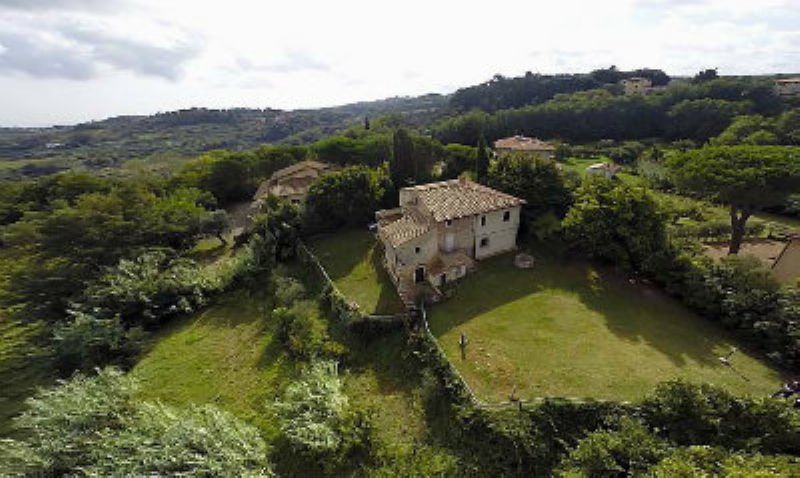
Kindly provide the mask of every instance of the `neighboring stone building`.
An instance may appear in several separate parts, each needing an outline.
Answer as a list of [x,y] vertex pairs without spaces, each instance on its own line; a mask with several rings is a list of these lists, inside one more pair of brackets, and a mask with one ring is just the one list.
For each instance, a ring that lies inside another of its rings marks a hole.
[[335,166],[317,161],[308,160],[300,162],[277,171],[266,181],[261,184],[253,199],[255,205],[268,196],[274,196],[288,200],[296,204],[303,203],[312,183],[321,176],[335,170]]
[[438,297],[440,287],[464,276],[474,266],[475,261],[515,249],[523,200],[465,179],[458,179],[400,189],[400,208],[377,211],[378,236],[384,248],[385,265],[401,296],[407,304],[414,303],[424,291]]
[[800,236],[794,236],[788,241],[783,249],[774,262],[771,269],[773,277],[780,283],[789,284],[797,284],[800,279]]
[[800,96],[800,77],[795,77],[791,78],[779,79],[775,81],[775,91],[777,95],[787,97]]
[[650,79],[642,77],[633,77],[624,79],[620,82],[623,87],[624,95],[645,95],[651,92],[652,86],[652,82]]
[[604,162],[593,164],[587,167],[586,171],[587,175],[600,175],[610,179],[616,176],[620,169],[621,169],[618,165]]
[[519,135],[501,139],[494,142],[494,150],[499,154],[515,152],[534,154],[547,159],[551,159],[554,157],[556,148],[553,144],[543,141],[537,138],[531,138]]

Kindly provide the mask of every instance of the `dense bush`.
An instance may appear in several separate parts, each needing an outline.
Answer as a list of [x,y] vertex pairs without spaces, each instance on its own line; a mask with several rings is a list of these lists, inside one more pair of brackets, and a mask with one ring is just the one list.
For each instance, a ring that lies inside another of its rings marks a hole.
[[381,169],[376,170],[361,166],[353,166],[325,176],[313,183],[309,191],[307,199],[307,212],[306,216],[308,228],[313,231],[332,230],[339,228],[345,225],[362,225],[374,220],[374,213],[380,206],[387,186],[388,178],[385,171]]
[[274,407],[279,417],[282,435],[288,444],[288,448],[298,462],[309,461],[308,465],[315,465],[320,470],[331,473],[347,463],[351,468],[355,462],[368,456],[371,448],[371,428],[366,417],[350,409],[347,398],[342,390],[342,385],[337,371],[338,367],[333,362],[314,362],[308,366],[299,379],[288,386],[280,399],[274,403]]
[[642,188],[633,187],[621,182],[598,177],[589,177],[575,193],[575,201],[563,222],[565,237],[571,245],[592,257],[608,261],[635,271],[640,271],[646,268],[646,263],[667,247],[667,240],[663,218],[655,200],[649,192]]
[[567,477],[583,476],[588,477],[615,476],[641,476],[650,468],[668,455],[670,448],[667,442],[655,436],[645,425],[630,418],[626,418],[621,421],[619,428],[614,431],[599,430],[591,433],[579,442],[562,464],[561,475]]
[[522,154],[501,155],[490,164],[488,175],[488,186],[525,200],[524,210],[530,217],[537,217],[550,212],[560,217],[565,214],[572,200],[571,194],[564,183],[563,178],[554,161]]
[[272,314],[273,318],[278,323],[277,336],[287,349],[291,355],[304,360],[311,360],[319,358],[338,359],[343,353],[343,347],[332,340],[328,332],[328,323],[319,316],[319,310],[314,302],[306,301],[300,301],[294,303],[290,308],[284,307],[279,307],[273,310]]
[[147,250],[132,260],[122,259],[117,266],[108,269],[99,279],[86,289],[80,305],[82,309],[103,316],[111,316],[118,315],[125,324],[152,326],[172,315],[191,312],[206,302],[206,293],[214,287],[213,281],[205,275],[194,261],[178,257],[170,250],[155,249]]
[[53,333],[53,340],[56,364],[63,373],[70,373],[74,370],[81,369],[87,370],[110,363],[114,363],[126,367],[132,365],[133,359],[140,350],[146,335],[140,327],[125,328],[117,315],[109,318],[95,316],[88,313],[77,311],[70,311],[70,318],[65,322],[57,325]]
[[154,475],[215,476],[272,476],[265,443],[256,429],[211,406],[181,409],[140,401],[137,397],[137,385],[134,380],[112,369],[98,371],[95,377],[78,376],[52,389],[41,391],[28,401],[29,409],[15,420],[15,427],[26,436],[22,441],[4,441],[0,451],[0,475],[13,476],[23,473],[33,476],[135,476]]
[[660,435],[678,445],[711,445],[754,452],[771,453],[800,453],[800,414],[789,400],[768,398],[744,398],[735,396],[723,388],[704,384],[698,385],[680,381],[661,383],[653,393],[644,400],[641,407],[641,415],[644,421]]

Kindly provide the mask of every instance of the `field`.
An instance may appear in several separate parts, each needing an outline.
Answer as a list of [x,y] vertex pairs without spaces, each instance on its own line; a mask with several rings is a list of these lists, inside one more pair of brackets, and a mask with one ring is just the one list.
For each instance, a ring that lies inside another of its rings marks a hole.
[[240,290],[227,296],[215,305],[200,313],[178,321],[158,334],[153,340],[152,347],[131,372],[140,380],[144,397],[182,405],[193,403],[213,403],[259,426],[269,436],[278,432],[266,408],[267,402],[272,400],[283,382],[294,374],[294,366],[274,336],[275,324],[269,320],[270,309],[266,294]]
[[388,314],[403,311],[402,304],[394,286],[381,264],[381,257],[372,234],[365,230],[350,230],[340,232],[335,235],[320,237],[310,243],[311,248],[322,262],[334,282],[342,293],[359,305],[362,311],[367,313]]
[[[733,369],[722,366],[718,357],[729,353],[736,344],[716,325],[696,316],[654,288],[630,283],[612,272],[583,264],[539,259],[533,270],[514,269],[511,255],[504,255],[481,263],[477,272],[459,285],[453,298],[431,308],[429,318],[431,329],[451,360],[479,396],[490,402],[507,401],[516,387],[516,397],[524,399],[549,396],[628,400],[641,399],[659,382],[676,378],[718,384],[738,394],[765,395],[778,389],[781,375],[751,355],[739,349],[732,357]],[[465,360],[460,356],[459,337],[463,331],[469,340]]]
[[[276,324],[270,317],[271,301],[267,293],[237,290],[204,311],[176,322],[153,339],[152,346],[131,373],[141,381],[143,397],[183,405],[190,404],[213,403],[258,426],[269,441],[278,435],[277,423],[268,405],[282,392],[283,387],[296,377],[301,364],[288,356],[275,336]],[[364,343],[334,327],[333,336],[345,345],[348,351],[347,368],[341,368],[345,392],[353,407],[372,413],[377,436],[382,442],[402,447],[418,446],[425,440],[427,429],[416,373],[402,357],[403,337],[401,333],[389,334]]]

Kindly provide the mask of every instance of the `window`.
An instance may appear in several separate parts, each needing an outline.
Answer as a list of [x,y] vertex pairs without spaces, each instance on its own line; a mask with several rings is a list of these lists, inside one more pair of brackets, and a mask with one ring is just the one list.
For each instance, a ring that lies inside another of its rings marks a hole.
[[481,226],[485,226],[486,224],[486,216],[481,216]]
[[505,211],[503,214],[503,220],[504,222],[508,222],[510,219],[510,211]]
[[418,245],[416,248],[415,246],[415,253],[418,254],[420,253],[421,249]]
[[482,238],[480,241],[480,247],[483,248],[488,246],[489,244],[489,238]]

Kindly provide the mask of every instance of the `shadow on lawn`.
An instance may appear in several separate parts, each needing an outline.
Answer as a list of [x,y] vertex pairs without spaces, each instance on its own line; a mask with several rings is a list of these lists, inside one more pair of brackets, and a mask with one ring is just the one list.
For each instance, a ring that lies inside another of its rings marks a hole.
[[335,235],[321,236],[312,242],[312,248],[315,252],[333,281],[337,281],[350,275],[359,264],[368,263],[378,280],[379,290],[375,310],[369,310],[364,312],[380,314],[392,314],[402,311],[403,307],[395,287],[384,268],[380,251],[372,234],[364,230],[348,230]]
[[531,271],[513,269],[512,255],[505,255],[480,264],[477,273],[458,286],[455,296],[447,302],[436,306],[432,315],[431,328],[437,336],[508,303],[544,290],[559,290],[575,294],[584,306],[600,315],[609,331],[623,340],[636,343],[643,342],[661,352],[677,366],[685,366],[690,359],[703,366],[719,365],[717,350],[731,343],[724,331],[698,317],[662,292],[652,287],[629,283],[626,279],[614,271],[579,262],[537,258],[537,266]]

